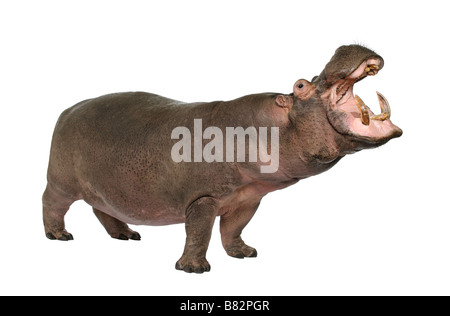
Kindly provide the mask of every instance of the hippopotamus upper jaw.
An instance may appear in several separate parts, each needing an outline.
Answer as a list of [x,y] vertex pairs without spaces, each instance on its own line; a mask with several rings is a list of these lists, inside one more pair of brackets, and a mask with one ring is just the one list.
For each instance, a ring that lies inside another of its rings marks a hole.
[[357,95],[353,96],[353,87],[355,83],[367,77],[376,75],[384,66],[384,61],[379,55],[367,48],[357,45],[341,46],[322,72],[321,75],[313,79],[313,83],[318,87],[318,91],[322,99],[327,106],[327,117],[330,123],[339,134],[350,136],[354,139],[366,144],[366,147],[372,147],[381,145],[393,138],[402,136],[402,130],[391,122],[390,118],[391,114],[391,110],[388,101],[381,93],[377,92],[380,105],[381,113],[376,115],[372,111]]

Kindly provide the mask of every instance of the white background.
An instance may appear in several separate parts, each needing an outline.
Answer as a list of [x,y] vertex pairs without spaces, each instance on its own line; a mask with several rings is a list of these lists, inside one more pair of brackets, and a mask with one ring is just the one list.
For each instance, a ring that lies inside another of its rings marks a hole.
[[[449,135],[448,67],[449,41],[448,3],[441,1],[281,1],[0,1],[1,202],[0,215],[0,294],[83,295],[450,295]],[[76,237],[73,242],[48,241],[45,237],[42,222],[41,196],[46,184],[46,171],[52,131],[59,115],[64,109],[82,100],[113,92],[142,90],[184,101],[228,100],[247,94],[270,91],[290,93],[294,82],[301,78],[310,79],[321,71],[339,45],[363,42],[385,58],[385,68],[376,76],[357,84],[355,90],[374,110],[378,111],[375,89],[381,92],[391,101],[393,122],[404,130],[404,135],[377,149],[364,151],[345,158],[332,170],[265,197],[256,215],[244,231],[244,241],[258,249],[258,258],[239,260],[227,256],[221,245],[217,220],[207,257],[212,266],[212,272],[199,275],[176,271],[173,267],[183,251],[185,234],[183,225],[160,227],[134,227],[142,236],[141,242],[111,240],[84,201],[76,202],[66,217],[67,229]]]

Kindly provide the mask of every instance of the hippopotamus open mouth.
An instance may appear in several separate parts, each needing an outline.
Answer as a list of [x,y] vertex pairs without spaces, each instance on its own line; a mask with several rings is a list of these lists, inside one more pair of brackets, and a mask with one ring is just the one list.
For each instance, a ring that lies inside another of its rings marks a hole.
[[376,115],[372,111],[357,95],[353,96],[353,88],[354,84],[368,76],[374,76],[383,68],[384,62],[382,58],[374,52],[364,47],[355,45],[341,46],[320,75],[312,80],[320,86],[322,91],[321,96],[328,102],[327,117],[332,126],[341,134],[347,135],[355,137],[359,140],[370,143],[382,144],[393,138],[398,137],[402,135],[402,130],[392,123],[390,119],[391,111],[388,101],[381,93],[377,92],[381,113]]

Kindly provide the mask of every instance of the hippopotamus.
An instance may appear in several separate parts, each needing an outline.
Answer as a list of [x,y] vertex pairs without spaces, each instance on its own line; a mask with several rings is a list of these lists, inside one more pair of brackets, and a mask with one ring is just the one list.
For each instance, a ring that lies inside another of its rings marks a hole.
[[74,236],[65,229],[64,217],[73,201],[83,200],[89,204],[109,235],[120,240],[140,240],[141,236],[126,225],[164,225],[184,223],[186,236],[184,252],[175,265],[176,269],[188,272],[202,273],[211,270],[206,255],[215,219],[220,216],[220,231],[223,247],[229,256],[239,258],[258,256],[256,249],[246,244],[241,237],[241,233],[255,213],[263,197],[273,191],[285,188],[305,178],[319,174],[331,168],[346,155],[365,149],[374,148],[402,135],[402,130],[390,121],[391,110],[386,97],[377,92],[381,112],[377,115],[357,96],[353,94],[353,85],[366,77],[376,75],[384,66],[384,59],[372,50],[360,45],[346,45],[338,48],[321,73],[310,81],[302,79],[296,81],[290,93],[265,93],[248,95],[229,101],[185,103],[154,94],[142,92],[114,93],[83,101],[63,111],[57,122],[52,139],[47,177],[47,184],[43,197],[43,219],[46,237],[52,240],[72,241]]

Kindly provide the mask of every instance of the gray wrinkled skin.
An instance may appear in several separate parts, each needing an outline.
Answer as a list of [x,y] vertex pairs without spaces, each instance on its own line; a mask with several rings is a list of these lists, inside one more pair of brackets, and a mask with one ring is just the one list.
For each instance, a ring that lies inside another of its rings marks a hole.
[[[187,239],[184,252],[176,264],[176,269],[200,273],[211,270],[206,255],[215,217],[220,215],[220,231],[224,248],[229,255],[237,258],[256,257],[257,251],[244,243],[240,236],[243,229],[253,216],[262,198],[269,192],[287,187],[304,178],[318,174],[331,168],[345,155],[366,148],[377,147],[402,134],[399,129],[373,139],[337,132],[327,116],[330,106],[326,94],[333,82],[355,70],[367,58],[380,57],[368,49],[354,45],[340,48],[322,73],[311,82],[304,80],[302,88],[296,83],[292,94],[269,93],[250,95],[227,102],[194,103],[188,104],[149,93],[137,92],[111,94],[83,101],[64,111],[56,124],[51,147],[46,189],[43,196],[43,215],[46,236],[50,239],[70,240],[74,237],[65,230],[64,216],[73,202],[82,199],[90,205],[112,238],[140,240],[140,235],[129,228],[126,223],[141,225],[161,225],[185,223]],[[223,162],[203,163],[185,162],[175,163],[171,157],[171,148],[178,140],[171,139],[171,132],[175,127],[184,126],[193,131],[194,118],[202,119],[203,127],[216,126],[225,131],[225,127],[280,127],[279,169],[274,173],[260,174],[260,162]]]

